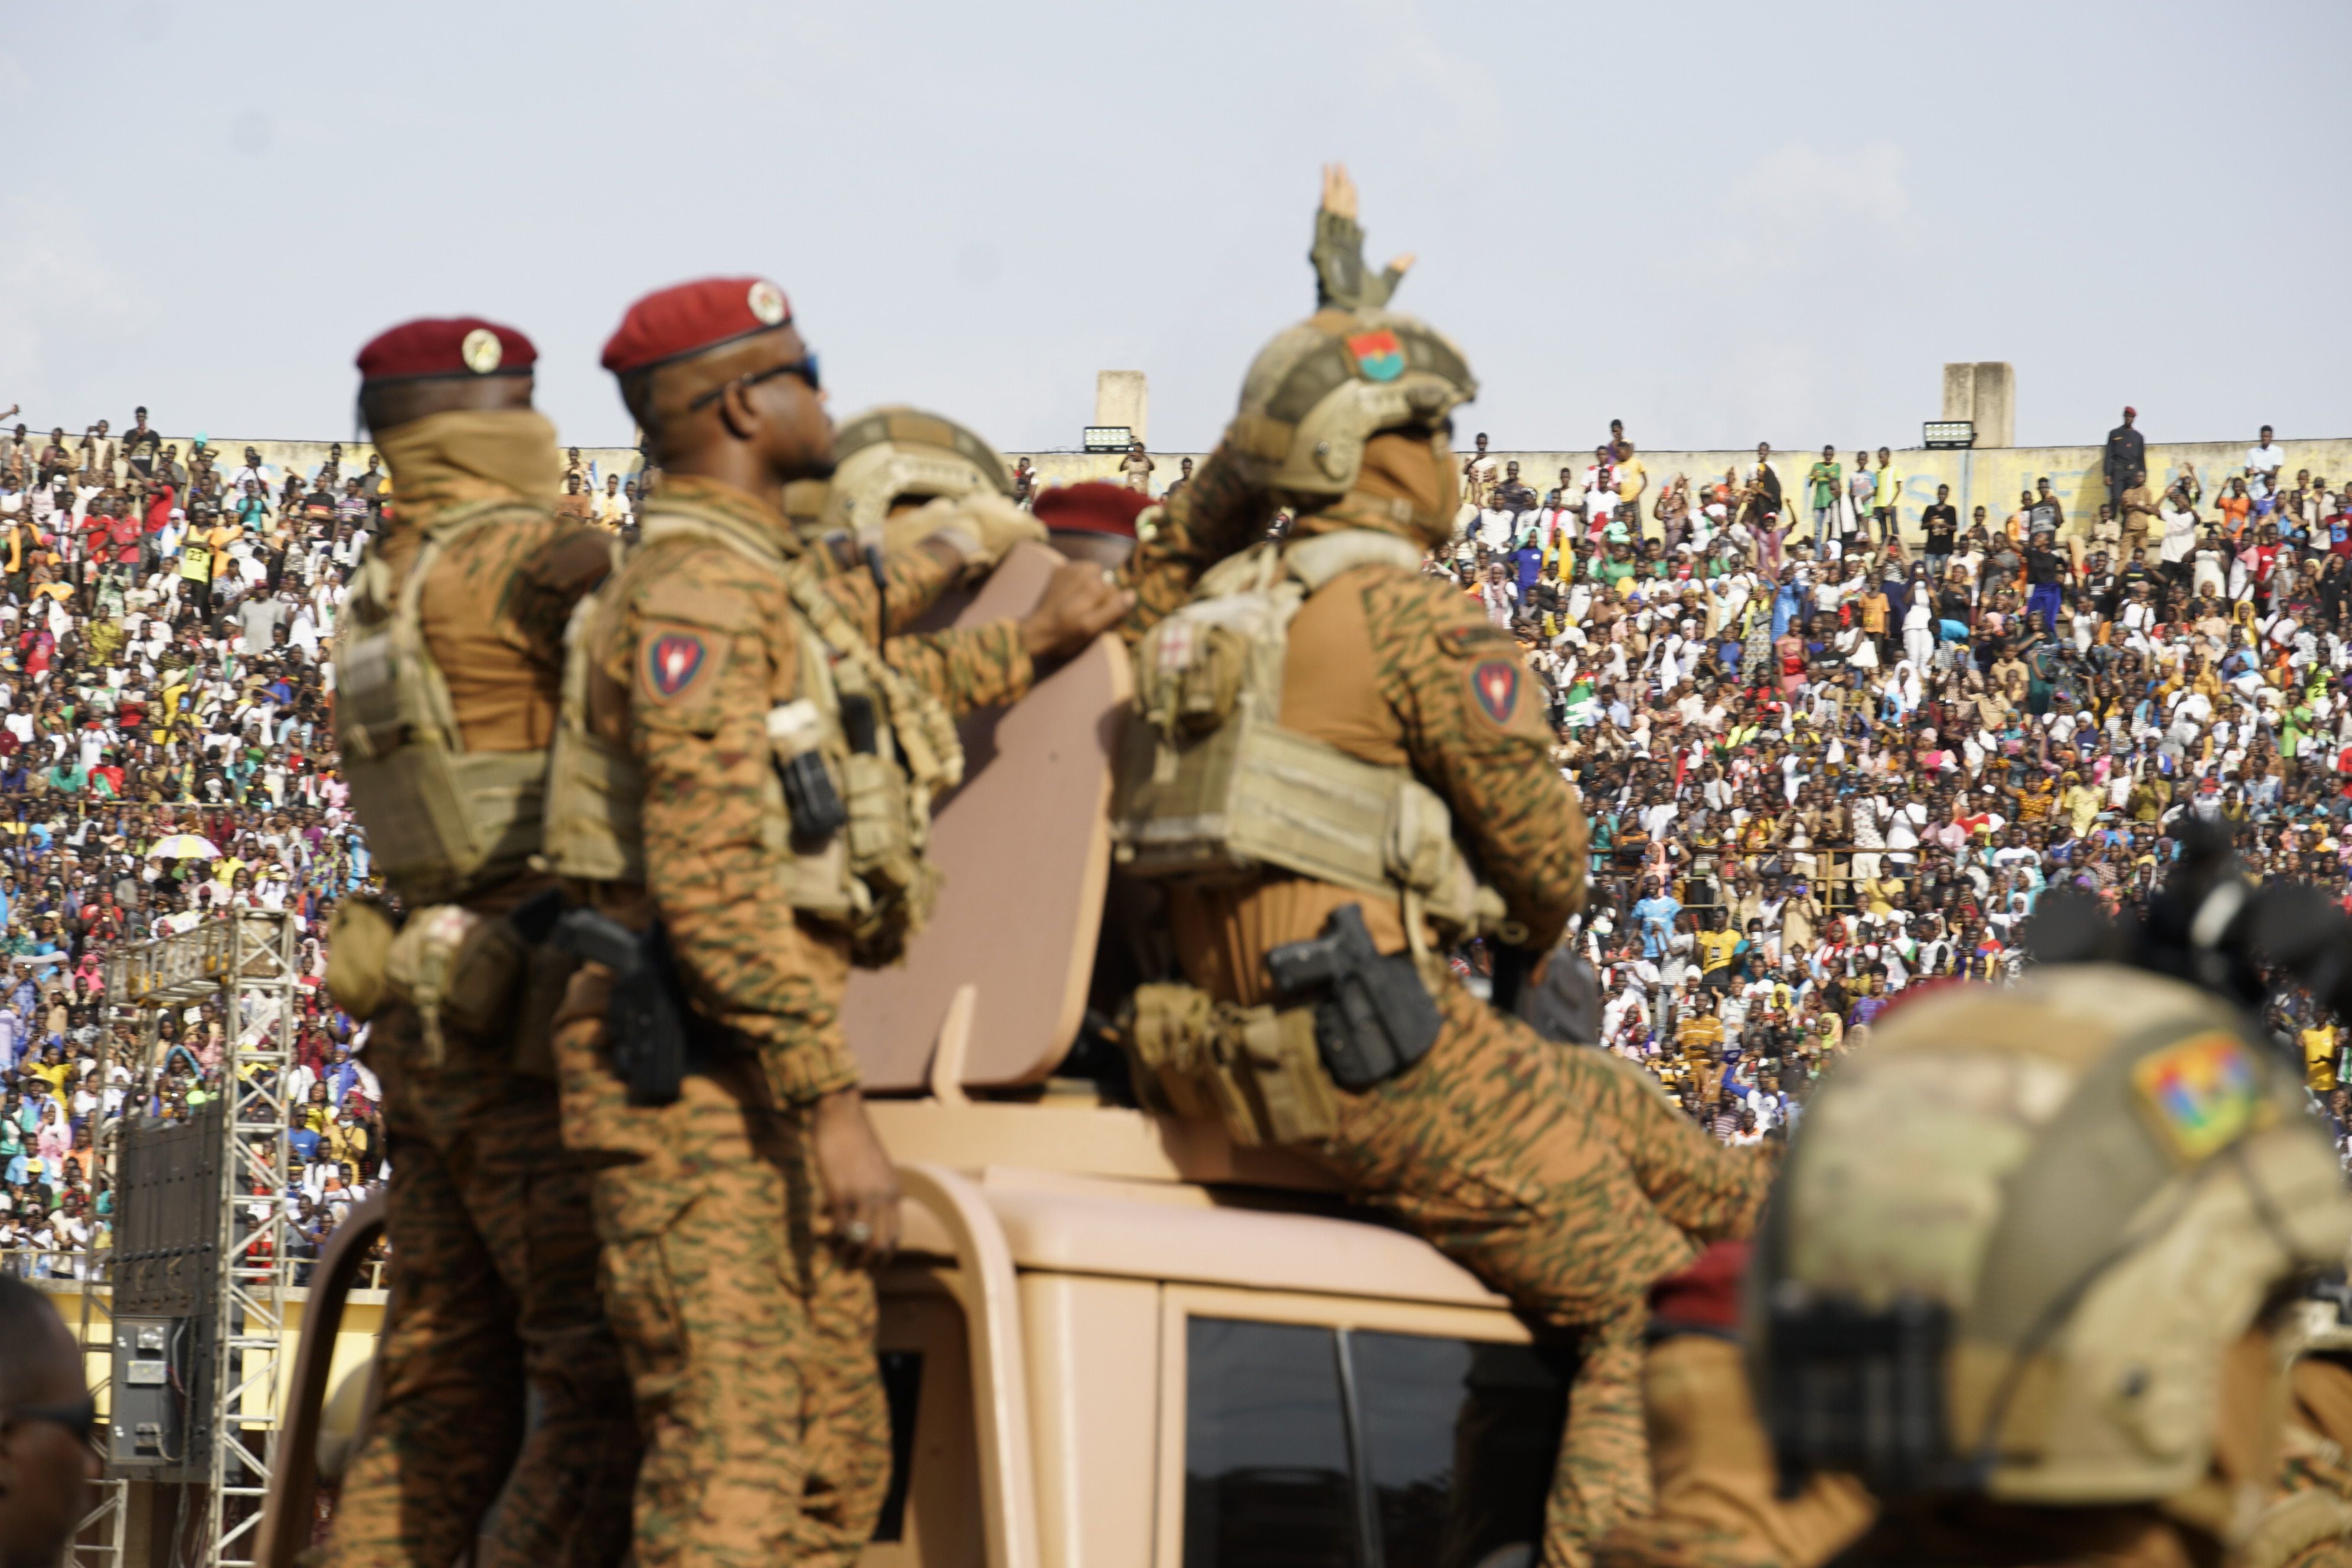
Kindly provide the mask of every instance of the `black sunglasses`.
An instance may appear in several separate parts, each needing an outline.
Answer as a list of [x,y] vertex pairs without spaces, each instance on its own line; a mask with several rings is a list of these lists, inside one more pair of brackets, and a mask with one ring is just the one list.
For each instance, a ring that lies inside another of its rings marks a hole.
[[691,400],[688,405],[689,411],[698,410],[719,399],[730,387],[747,388],[784,374],[797,374],[803,378],[813,394],[821,391],[818,357],[814,352],[798,361],[786,363],[738,377],[709,390]]
[[64,1427],[82,1443],[90,1442],[98,1418],[94,1396],[86,1394],[79,1400],[71,1404],[49,1405],[28,1405],[0,1407],[0,1424],[40,1421],[52,1423]]

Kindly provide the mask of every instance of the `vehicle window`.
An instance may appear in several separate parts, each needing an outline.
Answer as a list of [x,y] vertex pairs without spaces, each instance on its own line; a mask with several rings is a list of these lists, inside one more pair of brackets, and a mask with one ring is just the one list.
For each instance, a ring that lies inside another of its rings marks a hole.
[[1193,1568],[1475,1568],[1539,1542],[1544,1505],[1563,1422],[1570,1363],[1552,1350],[1427,1336],[1199,1318],[1189,1320],[1184,1565]]
[[1188,1330],[1184,1562],[1186,1568],[1356,1568],[1357,1555],[1347,1431],[1334,1331],[1318,1327],[1192,1318]]
[[1540,1348],[1361,1331],[1346,1335],[1363,1439],[1360,1445],[1386,1568],[1472,1568],[1510,1545],[1540,1542],[1544,1507],[1565,1415],[1566,1368]]

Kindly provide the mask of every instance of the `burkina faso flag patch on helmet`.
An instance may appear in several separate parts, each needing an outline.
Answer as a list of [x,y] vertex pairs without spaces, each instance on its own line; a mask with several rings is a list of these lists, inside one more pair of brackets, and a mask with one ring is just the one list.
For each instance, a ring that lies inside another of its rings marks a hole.
[[1349,336],[1345,341],[1360,372],[1368,379],[1377,382],[1394,381],[1406,367],[1402,346],[1393,331],[1380,329]]

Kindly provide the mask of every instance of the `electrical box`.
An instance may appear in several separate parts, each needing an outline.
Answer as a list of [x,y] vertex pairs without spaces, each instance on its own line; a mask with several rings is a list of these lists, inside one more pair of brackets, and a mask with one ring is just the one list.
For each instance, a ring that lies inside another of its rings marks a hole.
[[152,1480],[198,1480],[208,1477],[213,1351],[212,1320],[207,1316],[120,1318],[114,1322],[108,1439],[109,1469]]

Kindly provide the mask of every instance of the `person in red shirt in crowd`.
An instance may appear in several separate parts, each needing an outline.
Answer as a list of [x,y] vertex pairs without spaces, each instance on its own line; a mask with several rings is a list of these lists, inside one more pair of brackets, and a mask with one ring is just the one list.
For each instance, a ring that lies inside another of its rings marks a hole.
[[[123,569],[136,568],[140,563],[142,537],[145,531],[142,519],[126,507],[118,509],[110,521],[106,542],[108,548],[107,563]],[[130,575],[126,570],[120,574]]]
[[161,551],[156,540],[173,518],[177,505],[177,491],[174,486],[165,483],[152,487],[148,494],[143,522],[145,546],[152,551]]

